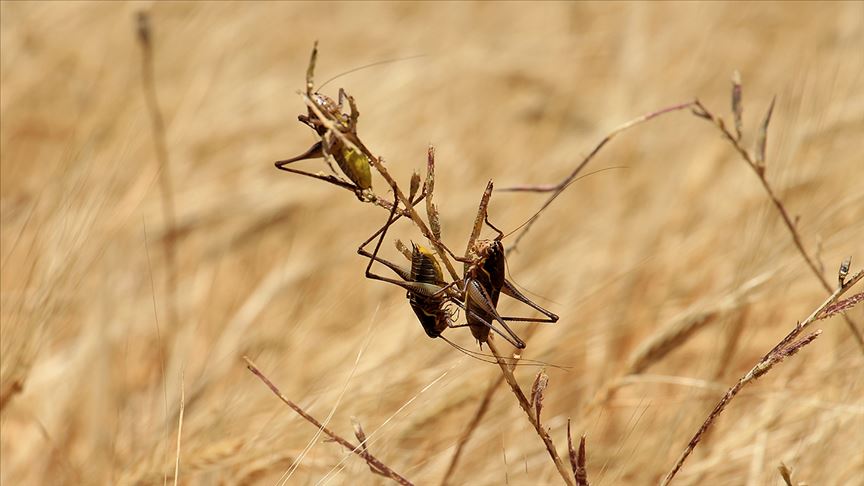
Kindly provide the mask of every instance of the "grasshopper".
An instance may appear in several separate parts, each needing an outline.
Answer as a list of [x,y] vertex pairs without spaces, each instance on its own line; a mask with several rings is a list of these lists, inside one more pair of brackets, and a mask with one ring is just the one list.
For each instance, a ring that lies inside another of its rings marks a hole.
[[[297,116],[299,120],[314,130],[320,139],[304,152],[297,156],[275,162],[278,169],[323,180],[353,191],[362,200],[366,199],[372,187],[370,163],[368,153],[357,135],[357,125],[359,114],[354,98],[340,88],[337,102],[327,96],[316,91],[314,87],[314,71],[317,58],[317,40],[313,47],[306,75],[306,99],[311,106],[307,106],[307,114]],[[323,157],[335,174],[331,160],[335,160],[342,172],[351,182],[346,181],[338,176],[307,172],[289,167],[294,162]],[[343,106],[346,99],[351,110],[347,113],[343,113]],[[341,137],[331,132],[332,126],[341,133]],[[353,146],[346,144],[344,140],[350,141]],[[325,123],[322,117],[331,123]]]
[[[451,326],[457,311],[448,303],[452,301],[448,291],[454,286],[445,282],[442,270],[432,251],[424,246],[413,244],[410,256],[411,267],[407,269],[397,264],[379,257],[378,254],[388,229],[397,218],[398,199],[395,198],[386,224],[360,245],[357,250],[359,254],[369,259],[365,272],[366,278],[382,281],[396,285],[406,290],[410,304],[427,335],[432,338],[438,338],[444,330]],[[372,265],[375,261],[391,269],[401,280],[379,275],[372,272]],[[370,254],[365,248],[374,238],[378,238],[374,251]]]
[[[412,248],[406,255],[411,263],[410,270],[377,256],[388,229],[396,219],[396,207],[399,203],[395,200],[386,224],[358,247],[358,253],[369,259],[365,274],[367,278],[387,282],[401,287],[407,291],[406,297],[428,336],[434,338],[440,337],[447,328],[469,327],[473,335],[481,345],[488,340],[490,332],[495,332],[515,347],[521,349],[527,345],[510,328],[506,322],[535,322],[556,323],[558,316],[541,307],[522,294],[512,283],[505,278],[506,266],[502,241],[505,235],[488,221],[487,208],[492,190],[491,180],[484,193],[466,253],[466,257],[458,257],[443,244],[438,242],[455,260],[463,262],[465,267],[463,280],[447,283],[434,253],[422,245],[412,244]],[[496,308],[501,292],[543,313],[545,318],[523,317],[501,317]],[[373,273],[371,269],[375,261],[391,269],[400,279],[391,278]],[[484,222],[499,234],[492,240],[478,238]],[[458,312],[453,305],[465,310],[467,323],[454,325],[454,318]],[[370,253],[364,248],[378,237],[374,251]],[[431,213],[429,218],[437,220],[437,214]],[[505,331],[500,330],[496,324],[500,325]],[[432,226],[439,226],[436,220]]]
[[[513,283],[506,279],[506,263],[503,243],[504,233],[489,222],[487,208],[494,184],[490,180],[482,197],[475,224],[466,249],[466,258],[460,259],[464,264],[464,278],[462,294],[466,316],[467,324],[475,338],[481,345],[488,340],[490,330],[494,330],[517,348],[525,348],[525,343],[508,327],[507,322],[529,322],[556,323],[560,317],[535,303],[519,291]],[[496,309],[501,292],[525,304],[542,313],[545,317],[501,317]],[[484,223],[498,234],[494,239],[477,239]],[[492,325],[497,322],[509,333],[509,338]]]

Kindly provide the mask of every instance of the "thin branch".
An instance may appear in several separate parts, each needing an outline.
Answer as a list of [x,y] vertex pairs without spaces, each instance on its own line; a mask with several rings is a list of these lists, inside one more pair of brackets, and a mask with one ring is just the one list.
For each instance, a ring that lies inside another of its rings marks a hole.
[[178,425],[177,441],[174,476],[174,486],[177,486],[179,480],[180,462],[181,440],[182,434],[183,422],[185,407],[185,382],[184,373],[181,372],[181,379],[180,402]]
[[817,319],[821,320],[832,316],[838,313],[843,312],[853,307],[864,300],[864,292],[860,292],[846,299],[839,301],[825,309],[822,314],[819,315]]
[[[571,172],[568,176],[558,183],[553,185],[531,185],[504,187],[498,191],[522,192],[552,192],[551,196],[542,205],[540,211],[544,210],[556,197],[566,189],[569,185],[596,155],[599,151],[617,135],[633,127],[665,114],[693,107],[695,103],[691,101],[670,106],[635,118],[617,127],[607,134],[593,149]],[[507,251],[509,253],[517,248],[518,244],[534,223],[536,219],[526,224]]]
[[[693,104],[693,113],[698,117],[709,121],[721,132],[724,137],[733,147],[758,178],[764,190],[779,214],[784,224],[788,230],[795,246],[811,271],[820,282],[825,290],[830,294],[834,289],[819,269],[815,259],[805,250],[803,241],[795,223],[765,176],[765,168],[764,161],[759,161],[742,145],[740,141],[726,126],[722,119],[706,108],[700,101],[696,100]],[[863,353],[864,351],[864,337],[856,324],[849,317],[844,315],[844,319]],[[770,114],[773,109],[774,103],[773,100],[761,130],[765,132],[767,128],[767,123],[770,119]]]
[[247,356],[242,357],[247,364],[247,368],[256,376],[284,403],[302,417],[320,430],[334,441],[338,443],[353,453],[361,457],[374,469],[381,472],[385,476],[394,481],[404,486],[410,486],[414,484],[394,471],[374,456],[367,452],[365,448],[361,445],[356,446],[329,429],[285,396],[281,392],[257,367]]
[[[362,425],[355,417],[351,417],[351,421],[355,432],[355,436],[359,442],[361,447],[364,454],[368,454],[367,438],[365,432],[362,427]],[[371,473],[387,477],[386,473],[378,469],[371,463],[367,463],[369,466]]]
[[457,441],[457,445],[446,472],[440,484],[443,486],[447,485],[458,464],[465,447],[467,443],[473,435],[481,421],[488,411],[493,395],[504,381],[504,375],[497,378],[487,389],[480,404],[471,420]]
[[493,339],[489,339],[487,343],[499,366],[505,379],[510,387],[520,406],[527,416],[529,421],[543,442],[558,471],[565,483],[569,486],[576,486],[572,472],[567,469],[566,465],[559,455],[554,444],[548,432],[541,424],[535,413],[535,409],[523,392],[514,375],[510,363],[499,353]]
[[710,427],[744,386],[767,373],[772,367],[786,358],[792,356],[814,340],[821,334],[821,330],[815,331],[796,341],[803,331],[818,319],[819,315],[827,308],[832,305],[864,276],[864,270],[861,270],[841,287],[837,290],[802,322],[797,325],[749,371],[734,384],[723,396],[691,439],[679,457],[671,471],[667,474],[661,483],[661,486],[667,486],[680,470],[684,463]]

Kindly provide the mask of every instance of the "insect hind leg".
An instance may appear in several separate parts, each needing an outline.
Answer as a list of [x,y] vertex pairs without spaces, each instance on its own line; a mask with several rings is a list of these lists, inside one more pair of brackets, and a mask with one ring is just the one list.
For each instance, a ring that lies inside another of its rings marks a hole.
[[[472,280],[466,283],[466,292],[467,300],[472,302],[479,306],[485,316],[473,309],[466,307],[466,319],[470,325],[474,319],[474,324],[479,324],[486,327],[501,336],[511,344],[520,349],[525,348],[525,344],[507,324],[505,320],[500,316],[492,303],[492,299],[486,289],[476,281]],[[506,330],[507,335],[492,324],[492,320],[496,321]],[[488,316],[493,319],[487,319]]]
[[530,299],[519,291],[511,282],[505,279],[501,292],[516,300],[525,304],[543,314],[546,318],[516,317],[503,317],[501,318],[508,321],[529,322],[550,323],[555,323],[559,320],[559,316],[544,308]]

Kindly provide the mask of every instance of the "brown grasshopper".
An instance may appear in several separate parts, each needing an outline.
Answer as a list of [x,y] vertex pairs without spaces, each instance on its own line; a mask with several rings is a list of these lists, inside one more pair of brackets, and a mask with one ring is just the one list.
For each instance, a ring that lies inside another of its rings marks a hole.
[[[491,180],[483,195],[465,257],[458,257],[443,244],[438,242],[455,260],[464,262],[465,268],[463,280],[447,283],[434,253],[421,245],[413,244],[411,251],[406,254],[412,264],[410,270],[377,256],[389,226],[396,220],[396,208],[398,201],[394,201],[390,216],[384,226],[359,246],[358,253],[369,259],[365,274],[367,278],[384,281],[401,287],[407,291],[406,297],[428,336],[434,338],[439,337],[448,328],[469,327],[473,335],[481,345],[488,340],[490,332],[495,332],[515,347],[521,349],[525,348],[525,343],[508,326],[507,322],[535,322],[556,323],[558,316],[541,307],[522,294],[505,276],[506,271],[503,244],[504,234],[488,221],[487,208],[492,190]],[[543,318],[529,317],[501,317],[496,308],[501,292],[545,314]],[[391,278],[375,274],[371,270],[373,262],[381,263],[392,270],[400,279]],[[499,234],[492,240],[478,238],[484,222]],[[457,311],[449,304],[453,304],[465,310],[467,323],[463,324],[453,324]],[[364,249],[374,238],[378,238],[374,251],[370,253]],[[431,212],[430,219],[437,220],[437,214]],[[439,226],[437,221],[432,221],[432,227]]]
[[[275,162],[278,169],[323,180],[354,191],[361,200],[366,198],[372,187],[370,163],[368,153],[357,135],[357,124],[359,113],[354,98],[340,88],[337,101],[315,90],[313,78],[317,55],[317,40],[311,54],[306,76],[306,84],[307,114],[297,116],[299,120],[314,130],[320,139],[304,152],[297,156]],[[346,181],[338,176],[307,172],[289,167],[294,162],[323,157],[335,174],[331,160],[335,160],[342,172],[351,182]],[[344,113],[342,108],[346,99],[350,109],[349,113]],[[341,136],[331,133],[335,126]],[[351,141],[348,145],[345,140]]]
[[[494,184],[490,180],[482,197],[471,236],[466,249],[466,257],[459,260],[464,262],[464,280],[462,289],[467,325],[479,343],[487,342],[490,330],[496,332],[517,348],[525,348],[525,343],[508,327],[507,322],[531,322],[554,323],[560,320],[558,316],[535,303],[516,288],[506,277],[506,265],[504,247],[502,241],[505,236],[503,232],[489,222],[487,208]],[[541,313],[546,317],[501,317],[497,311],[498,298],[502,292],[506,295],[525,304]],[[477,239],[484,223],[498,234],[494,239]],[[509,339],[492,324],[498,322],[509,335]]]
[[[447,327],[453,327],[451,323],[457,312],[449,305],[451,297],[448,291],[453,285],[445,282],[442,270],[432,251],[424,246],[413,244],[410,256],[411,267],[407,269],[397,264],[377,256],[388,229],[398,217],[396,213],[399,200],[395,198],[386,224],[359,246],[357,252],[361,255],[369,259],[365,273],[366,278],[387,282],[401,287],[407,291],[407,299],[429,338],[438,338]],[[401,280],[374,274],[371,269],[373,262],[381,263],[392,270]],[[378,238],[374,251],[370,254],[365,248],[374,238]]]

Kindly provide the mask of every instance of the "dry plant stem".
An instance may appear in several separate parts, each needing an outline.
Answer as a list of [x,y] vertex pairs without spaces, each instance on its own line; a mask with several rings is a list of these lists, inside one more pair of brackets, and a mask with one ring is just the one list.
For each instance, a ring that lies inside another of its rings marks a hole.
[[838,302],[826,308],[818,318],[819,320],[828,318],[836,314],[852,308],[853,307],[864,300],[864,292],[859,292],[859,293]]
[[534,408],[522,390],[515,377],[511,365],[499,352],[494,342],[491,338],[487,343],[499,366],[505,379],[510,387],[520,406],[526,414],[531,424],[543,442],[559,473],[566,484],[570,486],[576,486],[573,475],[559,455],[554,444],[549,434],[541,424],[535,412]]
[[[142,219],[142,225],[147,262],[148,274],[150,286],[154,317],[154,321],[156,333],[158,354],[160,367],[160,376],[161,376],[165,415],[165,436],[168,437],[168,414],[167,381],[165,367],[165,363],[164,348],[159,323],[159,315],[157,309],[157,303],[156,292],[152,269],[146,225]],[[167,472],[163,477],[163,486],[167,486]]]
[[[361,424],[355,417],[351,417],[352,424],[355,432],[355,436],[359,442],[361,447],[364,454],[368,454],[367,438]],[[371,472],[375,474],[387,477],[386,473],[377,469],[373,464],[367,462]]]
[[177,276],[176,253],[175,242],[176,234],[175,230],[176,222],[173,189],[166,141],[164,120],[160,110],[156,91],[151,30],[149,16],[146,12],[137,12],[137,34],[142,52],[142,84],[146,102],[151,121],[152,134],[159,167],[159,177],[162,211],[166,228],[165,232],[166,236],[163,241],[166,263],[166,285],[167,323],[169,330],[173,330],[177,322],[177,309],[176,298]]
[[430,145],[427,151],[427,174],[425,186],[428,196],[426,199],[426,212],[429,219],[431,230],[437,241],[441,241],[441,230],[438,212],[433,200],[434,194],[435,173],[434,172],[434,148]]
[[[793,240],[794,244],[813,274],[817,277],[825,290],[830,293],[834,290],[818,267],[814,258],[805,250],[804,245],[795,223],[788,213],[782,202],[776,195],[765,175],[765,169],[764,162],[760,165],[734,134],[730,132],[721,119],[706,108],[700,101],[696,100],[693,104],[695,115],[708,121],[715,125],[725,138],[735,149],[757,177],[769,198],[779,213]],[[864,351],[864,337],[856,324],[851,319],[844,315],[844,319],[863,353]]]
[[781,462],[778,470],[784,482],[788,486],[794,486],[791,476],[791,472],[787,466],[782,462]]
[[488,411],[493,395],[504,381],[505,377],[502,375],[489,385],[477,410],[461,436],[458,439],[457,445],[447,470],[440,484],[443,486],[447,485],[458,464],[465,446],[477,429],[479,424]]
[[570,419],[568,417],[567,428],[567,435],[569,456],[575,479],[577,486],[590,486],[587,476],[585,442],[587,437],[583,434],[581,437],[579,447],[577,452],[573,445],[570,425],[571,425]]
[[776,364],[784,359],[793,355],[817,338],[822,330],[818,330],[797,341],[794,340],[809,326],[818,319],[819,315],[828,307],[834,303],[864,276],[864,270],[860,271],[841,287],[832,293],[830,297],[803,321],[798,324],[748,372],[731,387],[720,400],[687,445],[672,469],[665,477],[661,483],[662,486],[668,485],[680,470],[684,463],[706,432],[731,401],[740,391],[744,386],[765,374]]
[[178,425],[177,441],[174,476],[174,486],[178,486],[180,466],[180,456],[183,422],[185,407],[185,380],[183,375],[181,372],[181,379],[180,402]]
[[[593,149],[571,172],[567,177],[557,184],[553,185],[516,186],[500,189],[501,191],[520,192],[550,192],[554,193],[541,205],[541,212],[562,192],[574,181],[579,174],[604,146],[608,143],[618,134],[638,125],[665,114],[693,107],[695,103],[691,101],[671,106],[645,114],[629,121],[617,127],[607,134]],[[520,232],[509,249],[508,253],[516,249],[521,240],[536,220],[532,219]]]
[[439,257],[444,263],[453,280],[457,281],[461,280],[453,265],[442,246],[416,211],[413,204],[409,200],[385,167],[383,160],[373,155],[361,142],[359,146],[342,134],[331,120],[325,117],[312,100],[305,93],[300,93],[306,105],[320,118],[322,123],[332,134],[336,136],[348,147],[367,156],[371,164],[385,180],[392,189],[399,200],[406,208],[411,219],[421,232],[431,243]]
[[263,382],[279,399],[303,418],[312,424],[333,440],[360,457],[369,464],[369,466],[388,478],[404,486],[409,486],[414,484],[391,469],[378,459],[366,451],[362,444],[357,446],[348,441],[326,427],[285,396],[280,391],[257,367],[247,356],[242,357],[247,364],[247,368]]

